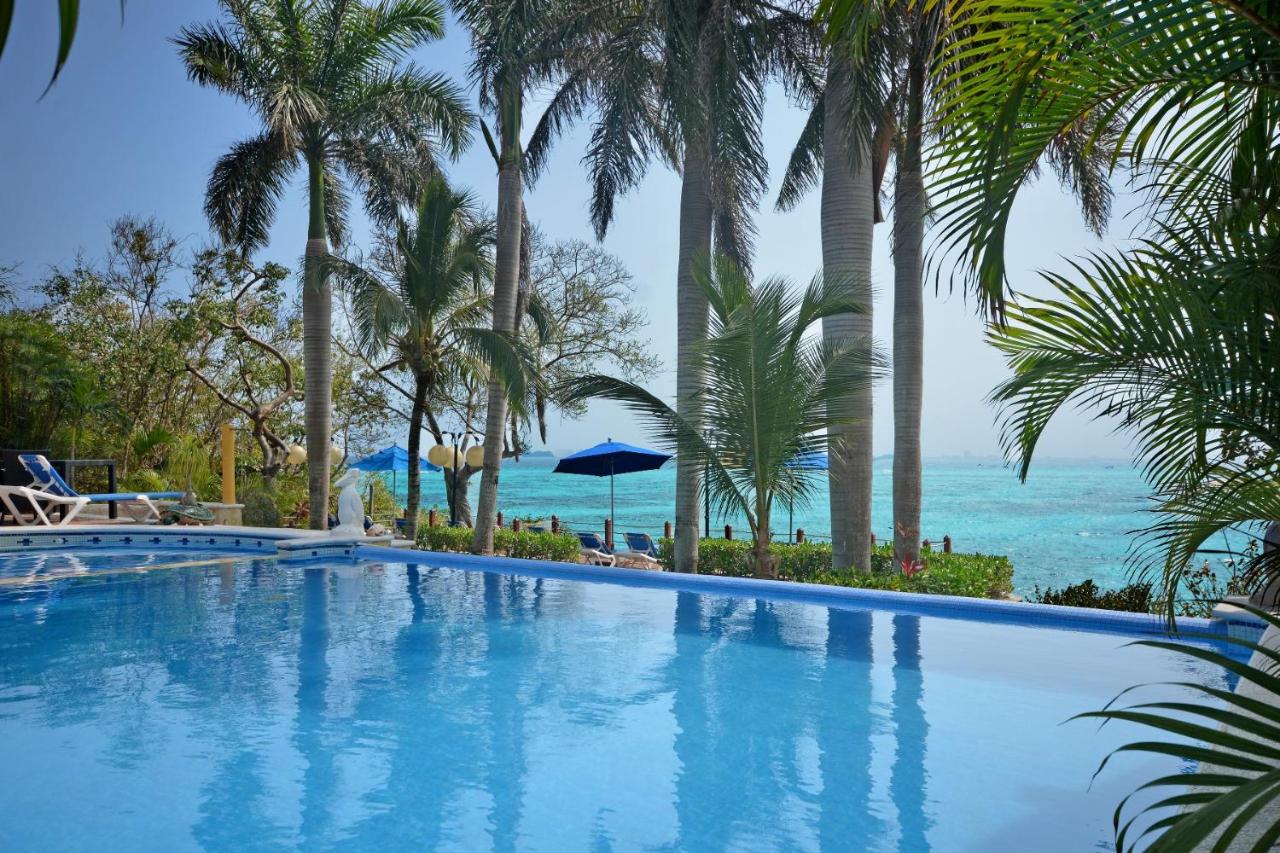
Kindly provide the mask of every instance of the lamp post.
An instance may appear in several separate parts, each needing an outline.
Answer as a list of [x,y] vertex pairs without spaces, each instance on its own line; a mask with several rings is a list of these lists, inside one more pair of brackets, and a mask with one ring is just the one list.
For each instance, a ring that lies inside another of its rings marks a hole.
[[[452,454],[448,454],[441,467],[449,468],[452,472],[452,480],[449,493],[450,513],[450,527],[456,527],[458,523],[457,514],[457,492],[460,468],[469,463],[465,460],[460,458],[459,451],[461,442],[469,437],[483,440],[483,434],[469,429],[464,429],[460,431],[443,431],[442,433],[452,444]],[[436,445],[442,451],[449,451],[442,445]],[[468,448],[468,455],[476,447]]]
[[[710,538],[710,522],[711,516],[709,486],[709,474],[710,468],[709,461],[704,464],[703,478],[704,508],[704,538]],[[704,430],[703,434],[704,440],[709,448],[713,432],[709,430]]]

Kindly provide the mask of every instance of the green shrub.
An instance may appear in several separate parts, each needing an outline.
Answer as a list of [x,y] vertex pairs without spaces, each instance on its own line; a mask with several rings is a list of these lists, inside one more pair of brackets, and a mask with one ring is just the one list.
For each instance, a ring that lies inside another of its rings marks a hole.
[[[564,534],[538,533],[525,531],[517,532],[504,528],[495,531],[494,553],[516,558],[546,560],[564,562],[577,562],[580,550],[578,538]],[[470,528],[441,526],[429,527],[424,525],[418,529],[417,546],[425,550],[470,553],[473,532]]]
[[1151,613],[1153,602],[1153,592],[1151,583],[1133,583],[1118,590],[1101,591],[1090,578],[1078,584],[1067,586],[1061,590],[1050,588],[1042,590],[1037,586],[1031,600],[1039,603],[1130,612]]
[[241,500],[244,505],[242,512],[242,518],[244,525],[252,527],[279,527],[281,523],[281,515],[277,502],[276,496],[266,489],[261,488],[248,491],[242,495]]
[[[927,569],[909,577],[894,568],[891,543],[879,546],[872,551],[872,572],[836,571],[832,569],[830,544],[815,542],[792,544],[773,542],[770,550],[780,557],[779,579],[863,588],[978,597],[1002,597],[1012,592],[1013,566],[1005,556],[926,552],[922,556]],[[744,540],[703,539],[699,547],[699,570],[704,573],[731,576],[748,577],[752,574],[749,565],[750,541]],[[673,564],[673,539],[661,539],[659,543],[659,558],[669,570]]]

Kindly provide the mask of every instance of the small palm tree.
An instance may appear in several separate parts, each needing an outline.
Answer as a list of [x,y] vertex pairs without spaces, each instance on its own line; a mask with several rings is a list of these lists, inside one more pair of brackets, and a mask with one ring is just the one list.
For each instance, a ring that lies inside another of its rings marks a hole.
[[[444,77],[399,64],[411,49],[442,36],[444,11],[434,0],[388,0],[375,5],[345,0],[255,2],[222,0],[228,21],[184,28],[176,41],[191,80],[243,99],[262,119],[262,133],[234,145],[215,165],[207,187],[205,211],[222,240],[247,251],[263,244],[290,174],[306,166],[310,215],[304,263],[303,307],[306,434],[311,507],[327,507],[332,409],[331,288],[324,270],[330,242],[343,243],[347,197],[341,178],[342,170],[373,199],[398,197],[393,192],[368,192],[404,182],[395,167],[410,150],[418,162],[431,162],[440,150],[455,157],[466,145],[472,118],[458,89]],[[370,212],[380,224],[391,225],[396,217],[395,205],[369,204]],[[323,527],[325,512],[313,512],[312,527]]]
[[[341,284],[351,295],[355,331],[362,350],[372,360],[389,351],[392,359],[382,369],[407,371],[412,378],[408,446],[409,460],[419,459],[423,423],[428,420],[438,442],[444,439],[434,421],[444,392],[460,380],[496,374],[514,397],[523,397],[529,356],[511,335],[494,332],[487,323],[493,307],[492,292],[494,228],[491,221],[479,216],[472,196],[451,189],[439,175],[430,177],[419,194],[413,222],[400,222],[374,270],[340,258],[330,261]],[[420,497],[420,470],[412,463],[408,471],[407,536],[415,537]]]
[[752,564],[757,577],[776,578],[778,558],[770,552],[772,510],[777,499],[787,503],[806,500],[815,488],[813,473],[787,465],[798,456],[820,451],[826,444],[825,432],[842,424],[841,407],[883,368],[883,360],[866,346],[832,346],[808,335],[827,316],[864,311],[848,281],[824,281],[820,275],[798,296],[785,278],[770,278],[755,287],[734,262],[720,255],[709,267],[704,260],[695,271],[695,279],[710,307],[709,337],[694,346],[691,357],[708,382],[698,394],[696,417],[685,416],[640,386],[610,377],[590,376],[569,382],[561,389],[569,401],[597,397],[616,400],[649,420],[658,438],[707,471],[709,495],[722,512],[743,513],[753,538]]

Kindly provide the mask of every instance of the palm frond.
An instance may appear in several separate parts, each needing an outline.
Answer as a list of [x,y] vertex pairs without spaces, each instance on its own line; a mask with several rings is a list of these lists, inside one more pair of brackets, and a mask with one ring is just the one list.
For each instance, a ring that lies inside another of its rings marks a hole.
[[268,132],[234,144],[230,152],[218,159],[211,173],[206,193],[205,213],[221,240],[248,251],[266,244],[278,203],[286,188],[288,175],[298,163],[298,158],[283,145],[280,139]]

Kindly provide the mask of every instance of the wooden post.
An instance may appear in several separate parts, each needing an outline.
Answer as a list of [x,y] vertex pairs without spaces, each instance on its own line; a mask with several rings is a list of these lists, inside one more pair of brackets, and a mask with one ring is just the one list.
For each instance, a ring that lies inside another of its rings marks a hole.
[[672,522],[668,521],[664,521],[663,538],[668,539],[672,539]]
[[[504,515],[500,510],[496,515],[496,525],[498,529],[504,528]],[[514,526],[514,520],[513,523]]]
[[558,516],[553,514],[551,517],[551,532],[554,534],[559,534],[560,530],[560,520]]
[[876,547],[877,542],[876,541],[876,536],[873,531],[870,535],[870,543],[873,548]]
[[222,477],[221,502],[226,505],[236,504],[235,463],[235,437],[233,427],[229,424],[222,424],[221,429],[221,473]]
[[614,544],[614,524],[611,518],[604,519],[604,543],[607,549],[612,551]]
[[922,542],[922,551],[931,551],[931,544],[930,540],[926,538]]
[[732,540],[732,529],[731,525],[727,524],[724,527],[724,538],[727,540]]
[[512,520],[512,531],[516,533],[521,532],[522,522],[521,524],[521,519],[517,517]]
[[952,554],[952,540],[949,534],[943,536],[943,553],[948,554]]
[[803,544],[805,540],[805,534],[803,528],[797,528],[795,532],[795,538],[796,544]]
[[436,510],[434,507],[428,510],[428,526],[432,527],[436,526],[436,517],[437,515]]

